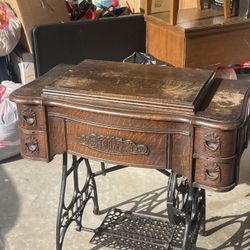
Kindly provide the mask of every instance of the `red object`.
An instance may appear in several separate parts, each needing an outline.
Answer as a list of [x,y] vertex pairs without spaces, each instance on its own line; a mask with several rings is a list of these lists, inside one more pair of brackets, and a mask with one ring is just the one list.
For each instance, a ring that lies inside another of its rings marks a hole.
[[8,17],[6,9],[4,3],[0,3],[0,29],[3,29],[9,25],[9,17]]
[[218,68],[220,69],[239,69],[246,68],[250,68],[250,61],[247,61],[239,64],[235,64],[226,66],[222,66]]
[[119,5],[119,1],[117,0],[112,0],[112,5],[113,7],[117,7]]
[[0,85],[0,102],[1,102],[5,93],[6,89],[6,87],[2,85]]
[[87,19],[96,19],[96,13],[90,9],[86,12],[86,13],[84,17]]

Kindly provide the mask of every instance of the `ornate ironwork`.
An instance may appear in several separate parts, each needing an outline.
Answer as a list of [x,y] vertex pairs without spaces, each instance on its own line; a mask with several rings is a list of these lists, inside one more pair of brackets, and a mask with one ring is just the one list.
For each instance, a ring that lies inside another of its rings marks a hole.
[[182,246],[182,250],[188,250],[195,249],[195,246],[199,231],[201,230],[201,234],[205,235],[205,190],[196,188],[189,185],[186,177],[180,176],[172,172],[169,177],[167,202],[168,214],[170,222],[176,225],[180,225],[184,226],[184,236]]
[[182,250],[191,250],[196,249],[196,243],[199,231],[202,229],[202,233],[204,236],[205,232],[205,191],[206,190],[193,187],[190,187],[190,189],[188,197],[188,201],[186,205],[185,218],[185,226],[183,244]]
[[[109,213],[101,226],[97,229],[84,228],[82,220],[84,210],[86,205],[89,200],[93,200],[94,205],[93,212],[98,215],[99,209],[95,177],[101,175],[127,167],[119,165],[106,168],[105,164],[101,162],[101,171],[96,172],[92,172],[89,160],[82,157],[77,158],[74,154],[72,164],[68,169],[67,158],[67,153],[63,153],[63,165],[61,189],[58,212],[56,232],[56,249],[61,250],[63,245],[64,238],[68,228],[71,223],[75,221],[78,231],[85,230],[85,231],[96,232],[91,243],[114,247],[118,249],[156,249],[176,249],[189,250],[194,249],[200,229],[205,230],[205,191],[194,187],[190,187],[187,178],[178,175],[172,172],[161,171],[164,175],[169,175],[168,203],[167,204],[170,223],[166,220],[150,216],[144,216],[139,214],[117,210]],[[69,176],[73,175],[73,185],[74,189],[72,198],[68,205],[65,204],[65,198],[66,184]],[[78,168],[84,161],[87,172],[86,180],[82,188],[79,187]]]
[[166,219],[159,217],[152,216],[143,214],[135,213],[128,211],[123,211],[119,209],[114,209],[109,211],[109,212],[91,240],[90,243],[98,245],[98,247],[103,246],[118,249],[130,250],[134,249],[163,250],[172,249],[173,243],[175,241],[175,246],[180,244],[182,238],[178,239],[178,237],[173,238],[174,234],[177,236],[177,234],[175,234],[176,226],[172,224]]
[[220,147],[221,141],[220,143],[220,138],[217,134],[212,132],[213,133],[209,133],[204,136],[204,138],[203,142],[206,148],[214,152],[218,150]]
[[25,140],[26,152],[32,153],[37,152],[39,152],[38,140],[32,136],[28,137],[26,137]]
[[[82,227],[82,216],[86,205],[89,200],[93,200],[94,206],[93,210],[94,214],[99,214],[99,208],[97,196],[97,192],[96,185],[93,172],[92,171],[88,159],[82,158],[77,159],[77,157],[73,155],[73,159],[71,167],[68,169],[67,159],[67,155],[65,152],[63,155],[63,165],[62,178],[60,198],[59,203],[57,223],[56,234],[56,244],[57,250],[61,250],[66,232],[69,226],[72,222],[76,222],[77,227],[76,228],[77,231],[81,231]],[[65,195],[67,179],[73,173],[74,186],[74,190],[72,199],[68,206],[65,203]],[[85,184],[81,188],[79,187],[78,172],[79,164],[84,161],[87,170],[87,174]]]
[[78,137],[79,141],[80,144],[96,150],[98,151],[115,154],[128,155],[147,155],[149,154],[149,150],[147,146],[142,144],[137,144],[131,140],[125,139],[119,137],[111,136],[98,135],[94,134],[86,135],[83,134]]
[[28,125],[35,125],[36,123],[36,115],[35,111],[30,108],[26,108],[28,109],[24,109],[22,113],[23,113],[23,118],[27,124]]
[[170,222],[177,225],[181,222],[184,222],[184,216],[185,216],[184,212],[187,201],[189,189],[189,185],[186,177],[182,176],[180,176],[172,172],[170,173],[168,184],[167,205],[168,215]]
[[212,162],[205,165],[204,170],[204,178],[206,181],[207,177],[209,180],[221,182],[221,169],[217,163],[212,163]]

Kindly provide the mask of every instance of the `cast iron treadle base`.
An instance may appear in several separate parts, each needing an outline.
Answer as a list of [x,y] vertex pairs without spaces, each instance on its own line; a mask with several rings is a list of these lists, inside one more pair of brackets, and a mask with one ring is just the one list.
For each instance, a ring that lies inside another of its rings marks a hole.
[[97,230],[90,242],[91,243],[97,245],[108,247],[116,249],[129,250],[136,250],[140,249],[147,250],[156,250],[177,249],[181,249],[184,230],[184,228],[179,226],[173,225],[167,220],[158,217],[133,213],[129,211],[123,211],[119,209],[111,209],[107,215],[101,225]]

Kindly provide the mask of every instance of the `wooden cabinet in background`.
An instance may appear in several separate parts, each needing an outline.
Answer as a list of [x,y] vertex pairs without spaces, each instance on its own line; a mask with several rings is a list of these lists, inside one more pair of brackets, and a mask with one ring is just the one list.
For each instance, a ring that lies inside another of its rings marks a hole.
[[239,63],[250,59],[250,20],[245,18],[236,16],[228,18],[228,7],[222,11],[211,9],[196,8],[188,9],[179,9],[176,1],[171,1],[173,5],[168,12],[157,13],[146,15],[147,31],[147,52],[159,59],[165,61],[179,67],[195,67],[212,69],[216,69],[220,66],[225,65]]

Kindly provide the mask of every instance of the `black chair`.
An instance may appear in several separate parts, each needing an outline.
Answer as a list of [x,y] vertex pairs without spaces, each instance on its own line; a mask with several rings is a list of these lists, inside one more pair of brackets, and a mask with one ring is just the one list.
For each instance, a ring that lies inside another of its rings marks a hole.
[[33,53],[36,77],[38,77],[45,73],[57,64],[77,64],[85,59],[89,59],[117,61],[121,61],[128,56],[137,51],[145,52],[146,48],[146,26],[143,15],[129,15],[131,16],[126,16],[103,18],[95,20],[79,21],[75,21],[64,23],[33,26],[31,33],[33,46]]

